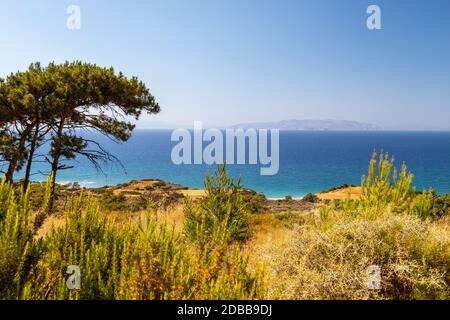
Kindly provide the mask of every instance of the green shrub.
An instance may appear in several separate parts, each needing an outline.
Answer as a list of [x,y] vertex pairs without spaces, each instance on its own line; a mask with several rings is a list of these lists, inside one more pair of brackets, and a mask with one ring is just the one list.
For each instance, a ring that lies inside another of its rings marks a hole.
[[113,190],[107,190],[100,193],[99,198],[99,202],[103,210],[108,211],[137,212],[135,211],[145,210],[149,204],[147,199],[146,199],[138,192],[131,191],[127,192],[128,198],[125,193],[121,192],[117,194],[114,194]]
[[303,197],[302,200],[302,201],[312,203],[318,203],[319,201],[319,199],[317,195],[310,193],[309,193]]
[[38,261],[42,251],[42,242],[34,239],[34,229],[29,202],[28,194],[24,194],[20,191],[17,195],[13,188],[2,180],[0,183],[0,299],[20,299],[26,294],[25,289],[25,285],[31,280],[31,276],[36,270]]
[[421,193],[415,196],[412,205],[412,212],[417,215],[423,219],[437,219],[449,214],[450,210],[450,195],[446,195],[438,196],[431,191]]
[[275,214],[275,218],[279,221],[282,222],[285,227],[292,228],[295,226],[301,225],[305,223],[306,219],[303,215],[297,212],[293,212],[289,211],[287,212]]
[[394,166],[394,158],[389,158],[388,154],[380,153],[378,161],[375,151],[369,165],[368,175],[362,178],[362,194],[360,198],[360,204],[368,208],[382,209],[389,205],[393,211],[401,212],[407,210],[413,196],[415,192],[412,188],[413,175],[407,172],[407,168],[404,163],[399,174]]
[[242,196],[242,190],[240,182],[228,177],[225,165],[219,165],[218,170],[212,177],[209,173],[205,180],[206,195],[201,200],[198,206],[193,206],[191,202],[187,202],[185,208],[185,214],[186,218],[185,227],[185,232],[189,239],[200,244],[207,242],[213,237],[213,233],[221,226],[224,226],[220,232],[227,233],[222,237],[230,240],[245,240],[249,235],[249,225],[247,208]]
[[447,195],[435,196],[434,197],[433,206],[431,210],[431,216],[434,217],[439,218],[450,214],[450,194],[445,194]]
[[264,194],[260,193],[257,193],[256,191],[248,189],[243,189],[239,192],[241,192],[242,200],[245,205],[246,209],[247,212],[251,214],[264,213],[269,210],[268,209],[268,205],[267,200]]

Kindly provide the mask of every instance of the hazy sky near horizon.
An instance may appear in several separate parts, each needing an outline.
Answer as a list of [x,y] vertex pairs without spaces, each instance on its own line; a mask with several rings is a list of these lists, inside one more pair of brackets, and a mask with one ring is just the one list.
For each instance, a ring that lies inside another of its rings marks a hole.
[[[203,120],[208,126],[290,119],[342,119],[374,123],[390,129],[450,129],[450,0],[341,0],[178,0],[139,1],[85,0],[0,0],[0,78],[12,72],[26,69],[31,62],[40,61],[45,64],[51,61],[80,60],[113,67],[129,76],[134,75],[145,81],[163,109],[158,116],[145,117],[138,123],[138,127],[151,127],[153,121],[187,125],[196,120]],[[371,3],[380,6],[382,30],[368,30],[366,26],[367,8]],[[68,5],[79,5],[81,12],[81,30],[69,30],[66,26]]]

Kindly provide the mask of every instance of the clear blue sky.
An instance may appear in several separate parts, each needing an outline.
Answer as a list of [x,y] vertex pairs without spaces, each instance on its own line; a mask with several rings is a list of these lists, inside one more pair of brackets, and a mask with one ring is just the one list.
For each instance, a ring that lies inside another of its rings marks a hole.
[[[63,0],[0,0],[0,78],[15,70],[23,70],[33,61],[47,62],[79,59],[105,66],[112,66],[128,75],[135,75],[146,82],[162,107],[161,114],[140,121],[139,127],[151,126],[152,121],[186,124],[202,119],[209,125],[222,125],[245,122],[291,119],[342,119],[370,122],[390,128],[409,129],[425,128],[450,129],[450,1],[446,0],[326,0],[291,0],[163,0],[159,1]],[[382,30],[371,31],[366,28],[366,9],[369,4],[379,4],[382,14]],[[81,7],[81,30],[71,31],[66,28],[66,9],[71,3]]]

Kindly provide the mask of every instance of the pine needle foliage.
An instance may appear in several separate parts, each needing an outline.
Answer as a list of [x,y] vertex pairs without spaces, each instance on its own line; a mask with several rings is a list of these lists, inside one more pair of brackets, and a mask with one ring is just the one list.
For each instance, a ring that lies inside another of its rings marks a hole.
[[248,218],[248,211],[243,196],[243,191],[240,180],[236,180],[228,175],[225,164],[221,164],[212,176],[209,172],[205,179],[205,186],[206,194],[198,206],[194,206],[188,201],[185,208],[186,221],[185,226],[185,232],[189,239],[195,242],[202,247],[212,240],[219,239],[223,242],[238,240],[244,240],[248,238],[250,233]]

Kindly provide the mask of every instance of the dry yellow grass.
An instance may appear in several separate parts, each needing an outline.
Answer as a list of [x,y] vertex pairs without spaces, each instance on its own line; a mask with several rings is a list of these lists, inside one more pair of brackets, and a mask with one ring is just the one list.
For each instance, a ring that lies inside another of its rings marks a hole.
[[[183,205],[179,204],[181,205],[175,205],[169,208],[161,210],[158,210],[156,214],[157,214],[158,220],[160,222],[165,223],[170,226],[174,226],[174,229],[175,233],[180,234],[182,233],[184,225],[184,218]],[[145,212],[141,213],[145,216]]]
[[[297,229],[282,246],[274,246],[271,252],[266,253],[270,258],[268,265],[272,275],[273,287],[270,298],[295,299],[419,299],[426,298],[445,299],[449,293],[446,271],[450,262],[449,255],[450,239],[448,231],[448,223],[443,220],[436,222],[424,222],[412,215],[398,215],[387,212],[374,219],[368,219],[364,217],[335,217],[331,224],[324,222],[308,223]],[[372,265],[380,266],[382,290],[370,290],[367,285],[368,281],[367,268]]]
[[206,195],[206,191],[202,189],[188,189],[186,190],[180,190],[179,192],[183,194],[186,197],[188,197],[194,200],[205,196]]
[[54,228],[56,229],[62,227],[65,223],[65,217],[63,216],[49,216],[44,222],[37,232],[36,235],[37,238],[42,238],[49,234],[52,230]]
[[268,289],[267,298],[277,298],[279,295],[279,286],[274,285],[278,282],[276,270],[277,262],[274,258],[275,255],[280,256],[288,244],[296,237],[299,224],[288,225],[278,218],[276,214],[259,214],[251,217],[250,221],[251,225],[252,236],[242,247],[243,254],[249,258],[249,269],[256,270],[262,266],[265,272]]
[[[184,225],[184,221],[183,204],[172,204],[166,208],[158,208],[154,209],[159,222],[166,223],[171,226],[174,225],[176,233],[181,233]],[[114,211],[107,211],[107,218],[114,221],[119,224],[123,224],[129,221],[136,223],[140,221],[144,221],[146,216],[146,210],[134,212]],[[65,215],[53,215],[46,218],[44,222],[37,232],[36,237],[41,238],[50,233],[53,228],[59,228],[65,225]],[[115,191],[123,192],[127,189],[129,191],[150,185],[158,181],[159,180],[153,180],[151,181],[140,181],[129,188],[117,190]],[[204,190],[185,190],[188,191],[193,191],[193,193],[186,192],[186,195],[194,195],[193,199],[199,198],[204,194]]]
[[344,188],[327,192],[317,194],[318,198],[321,200],[342,200],[348,198],[349,194],[351,199],[355,199],[359,197],[362,193],[362,191],[361,187],[346,187],[348,188]]

